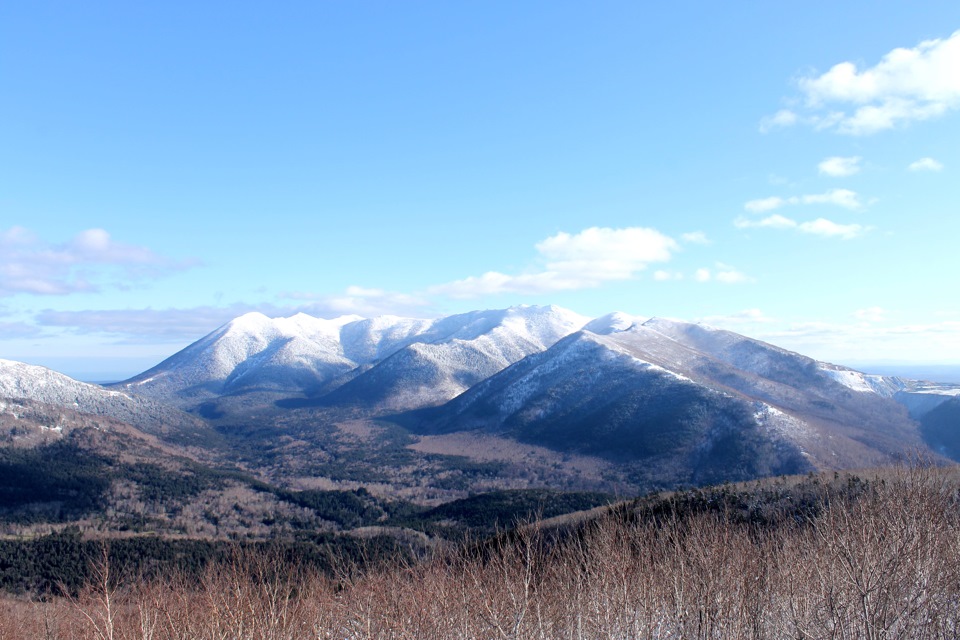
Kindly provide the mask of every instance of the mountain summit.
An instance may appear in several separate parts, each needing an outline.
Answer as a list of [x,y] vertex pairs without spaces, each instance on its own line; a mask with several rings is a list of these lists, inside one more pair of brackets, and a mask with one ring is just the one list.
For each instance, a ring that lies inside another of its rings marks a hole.
[[343,386],[337,397],[347,403],[371,402],[390,410],[412,408],[446,401],[482,379],[529,355],[543,350],[586,324],[590,319],[559,307],[520,306],[502,310],[477,311],[431,320],[385,316],[367,319],[352,315],[324,321],[301,313],[291,317],[271,319],[259,313],[249,313],[230,322],[142,374],[116,385],[120,388],[191,408],[212,397],[266,391],[280,397],[295,396],[316,397]]

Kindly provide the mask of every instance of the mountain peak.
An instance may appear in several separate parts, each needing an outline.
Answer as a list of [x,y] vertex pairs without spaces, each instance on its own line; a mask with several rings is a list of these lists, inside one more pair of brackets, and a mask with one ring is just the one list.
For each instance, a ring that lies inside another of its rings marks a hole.
[[262,313],[257,311],[252,311],[237,317],[223,325],[215,334],[219,333],[220,336],[233,335],[249,335],[260,334],[274,328],[274,320]]
[[637,325],[642,325],[648,319],[630,315],[617,311],[596,318],[585,325],[584,329],[593,333],[601,335],[606,335],[617,332],[626,331]]

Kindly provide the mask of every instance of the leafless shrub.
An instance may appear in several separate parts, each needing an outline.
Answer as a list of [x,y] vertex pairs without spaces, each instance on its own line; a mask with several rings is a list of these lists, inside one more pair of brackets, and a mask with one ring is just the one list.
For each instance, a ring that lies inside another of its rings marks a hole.
[[488,541],[437,554],[432,559],[376,567],[340,560],[335,576],[300,569],[277,552],[238,551],[231,559],[208,569],[198,581],[171,574],[152,581],[120,580],[106,553],[92,568],[89,586],[71,601],[33,602],[11,597],[0,600],[0,638],[174,640],[342,638],[403,640],[445,638],[522,639],[644,638],[746,639],[783,638],[955,638],[960,632],[960,515],[957,477],[942,469],[914,465],[873,478],[838,498],[825,498],[815,516],[766,528],[747,524],[724,513],[680,514],[655,522],[613,513],[561,534],[530,525]]

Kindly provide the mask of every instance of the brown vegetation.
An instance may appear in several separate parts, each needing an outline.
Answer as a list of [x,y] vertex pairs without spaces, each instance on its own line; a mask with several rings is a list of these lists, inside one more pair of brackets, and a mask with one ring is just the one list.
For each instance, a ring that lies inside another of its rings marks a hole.
[[419,563],[360,570],[345,562],[337,576],[325,576],[291,566],[279,555],[238,553],[231,562],[208,568],[198,582],[175,576],[147,582],[120,579],[104,560],[94,563],[88,587],[72,598],[40,602],[11,599],[0,602],[0,638],[135,639],[472,638],[955,638],[960,632],[960,485],[950,471],[917,467],[878,477],[839,497],[823,497],[809,518],[789,518],[773,526],[752,524],[718,511],[644,518],[634,512],[614,511],[573,531],[548,530],[535,525]]

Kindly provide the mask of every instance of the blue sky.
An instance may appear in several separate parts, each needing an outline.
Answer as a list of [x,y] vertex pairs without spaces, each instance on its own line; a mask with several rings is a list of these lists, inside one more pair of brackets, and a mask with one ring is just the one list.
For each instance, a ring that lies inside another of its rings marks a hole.
[[431,316],[518,304],[557,304],[594,317],[614,310],[708,322],[834,362],[960,363],[960,302],[956,293],[960,231],[960,2],[659,3],[476,2],[96,3],[6,2],[0,16],[0,357],[44,364],[84,378],[131,376],[243,312]]

